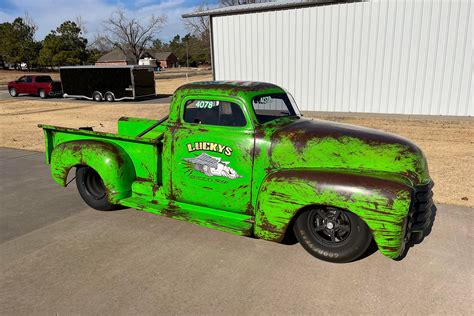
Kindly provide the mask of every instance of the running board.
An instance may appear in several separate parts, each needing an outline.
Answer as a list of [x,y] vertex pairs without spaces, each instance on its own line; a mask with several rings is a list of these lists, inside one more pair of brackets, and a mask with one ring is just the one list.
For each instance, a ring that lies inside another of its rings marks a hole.
[[166,200],[167,201],[148,201],[138,197],[128,197],[119,201],[119,204],[139,210],[193,223],[198,225],[239,235],[251,236],[253,232],[253,216],[242,214],[229,212],[221,210]]

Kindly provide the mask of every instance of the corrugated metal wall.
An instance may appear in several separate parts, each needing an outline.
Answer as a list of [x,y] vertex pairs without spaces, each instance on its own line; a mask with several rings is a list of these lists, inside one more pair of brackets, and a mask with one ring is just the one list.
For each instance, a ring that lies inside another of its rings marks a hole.
[[343,4],[246,14],[213,17],[213,45],[215,74],[216,80],[255,80],[275,83],[289,90],[294,96],[301,109],[307,111],[361,112],[474,116],[473,93],[473,18],[474,4],[469,0],[423,0],[388,1]]

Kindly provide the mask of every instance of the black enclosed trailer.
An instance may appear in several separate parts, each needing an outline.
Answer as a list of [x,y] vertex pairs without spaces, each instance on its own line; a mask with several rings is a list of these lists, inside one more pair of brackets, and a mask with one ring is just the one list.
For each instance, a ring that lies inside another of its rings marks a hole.
[[116,101],[144,97],[155,96],[155,84],[153,68],[145,66],[72,66],[70,67],[60,67],[60,74],[64,97],[75,98],[83,98],[98,101],[106,100],[111,102]]

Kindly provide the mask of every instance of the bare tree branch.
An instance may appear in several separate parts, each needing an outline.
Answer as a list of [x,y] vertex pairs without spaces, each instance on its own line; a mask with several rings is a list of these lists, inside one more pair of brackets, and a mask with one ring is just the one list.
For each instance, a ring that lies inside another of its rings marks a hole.
[[26,25],[31,28],[33,35],[38,30],[38,26],[31,16],[27,11],[25,11],[23,20],[25,25]]
[[121,49],[124,54],[132,53],[137,63],[144,50],[149,46],[156,37],[157,34],[161,31],[167,20],[165,15],[158,16],[152,15],[145,24],[134,18],[127,17],[123,11],[119,10],[111,15],[108,19],[104,21],[104,28],[105,32],[104,37],[110,44]]

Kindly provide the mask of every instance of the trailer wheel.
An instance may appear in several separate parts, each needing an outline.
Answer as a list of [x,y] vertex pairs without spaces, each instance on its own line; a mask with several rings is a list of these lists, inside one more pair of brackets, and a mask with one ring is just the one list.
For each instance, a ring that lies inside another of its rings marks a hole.
[[92,94],[92,99],[97,102],[101,102],[103,100],[102,95],[100,92],[96,91]]
[[115,100],[114,94],[111,92],[109,91],[105,93],[105,97],[106,101],[110,102],[114,102]]
[[44,90],[45,89],[40,89],[39,88],[38,93],[41,99],[46,99],[46,94]]
[[105,186],[99,174],[93,169],[87,166],[82,166],[76,168],[76,184],[79,192],[84,201],[91,207],[97,210],[104,211],[109,211],[117,209],[119,206],[110,203],[107,199],[107,191]]
[[342,263],[350,262],[358,258],[365,253],[371,242],[372,238],[368,226],[355,214],[335,208],[329,207],[315,207],[300,214],[296,220],[293,228],[296,236],[301,245],[312,255],[320,259],[331,262]]
[[10,88],[9,91],[10,96],[13,97],[17,97],[18,95],[18,94],[15,88]]

